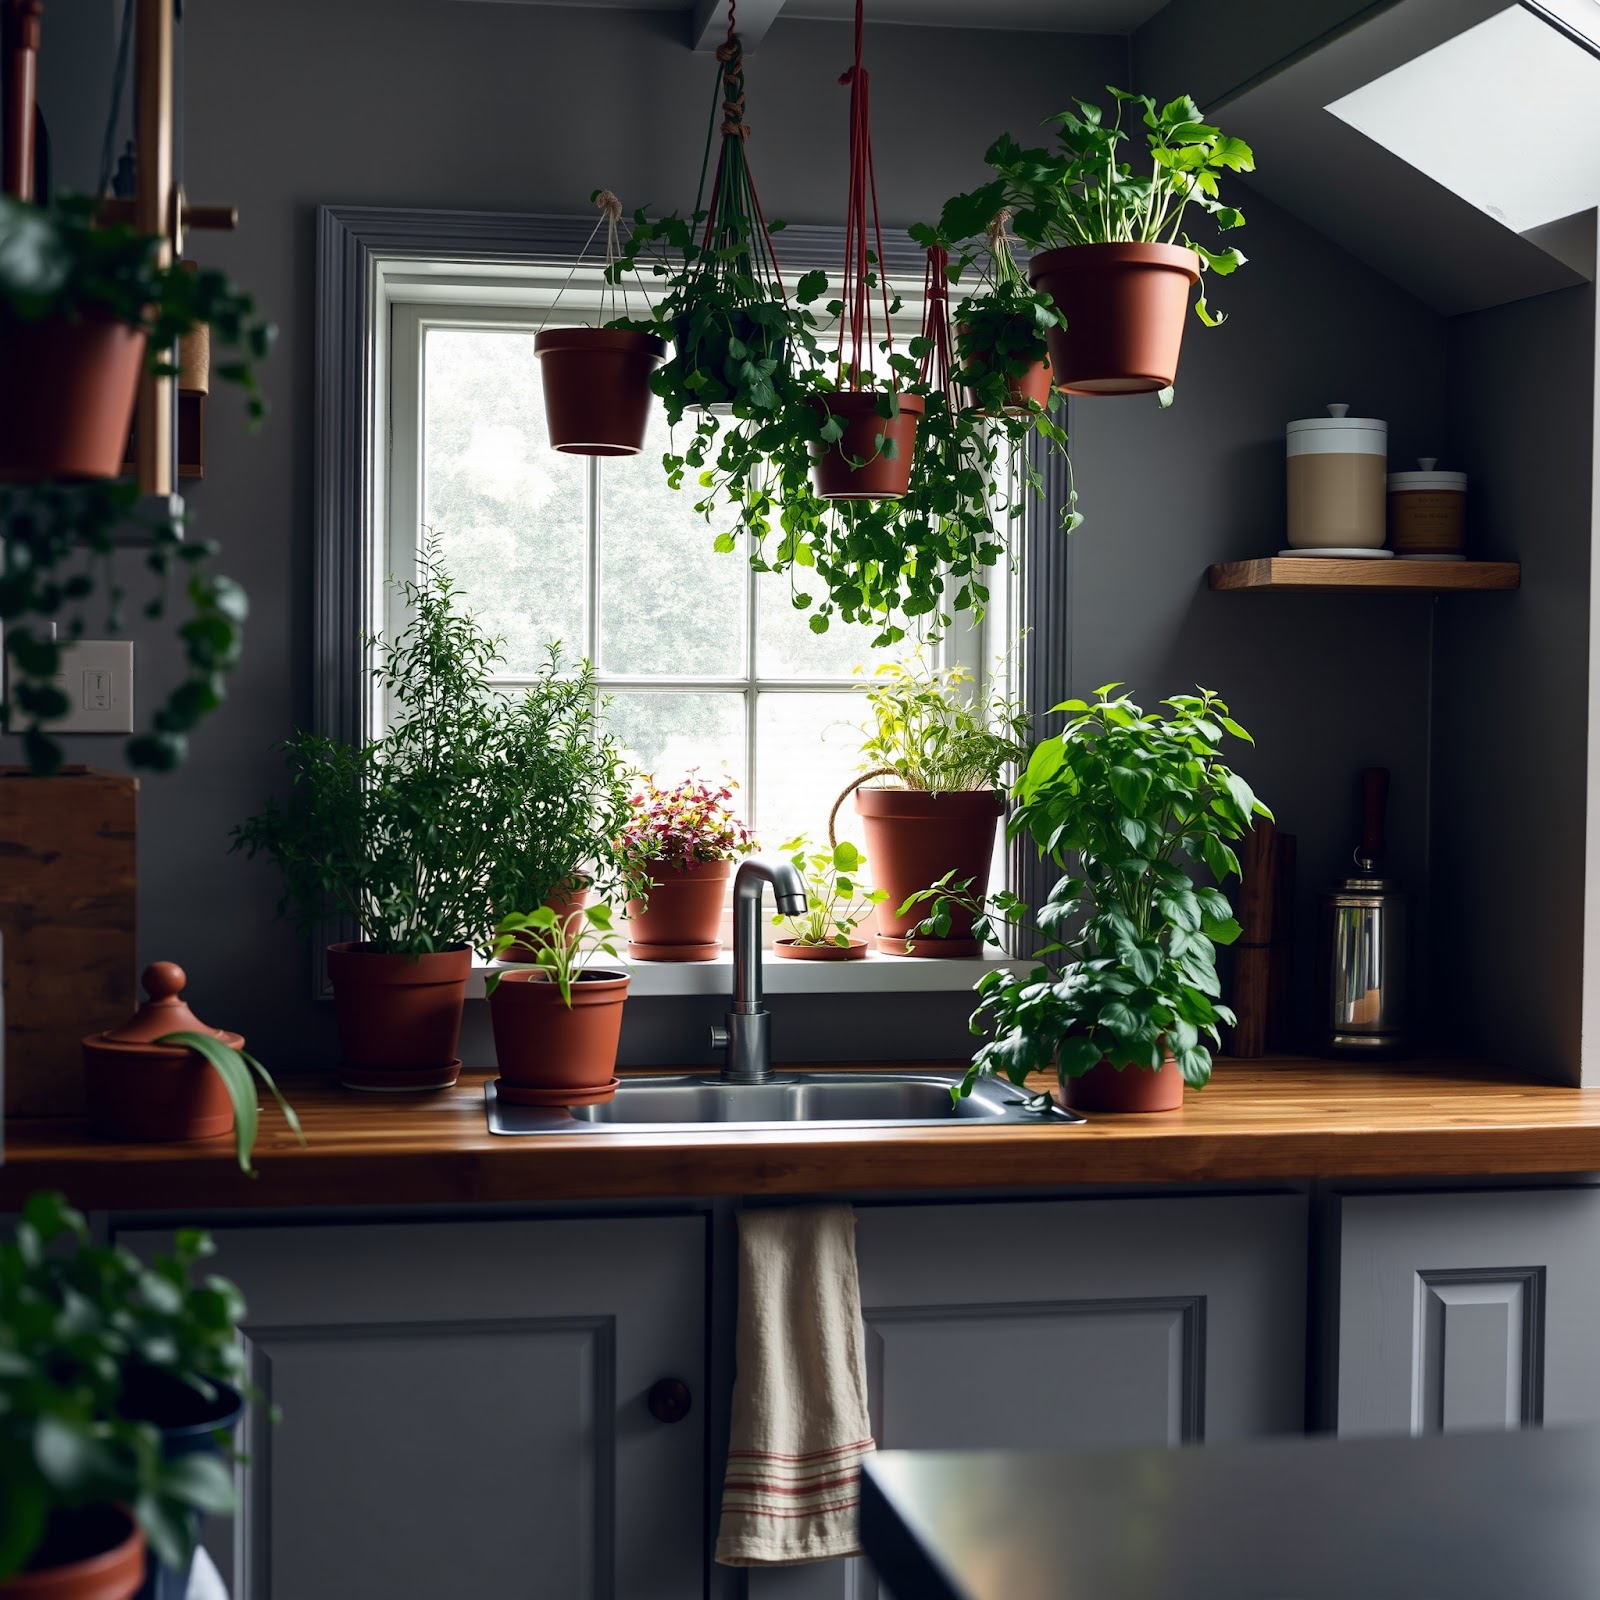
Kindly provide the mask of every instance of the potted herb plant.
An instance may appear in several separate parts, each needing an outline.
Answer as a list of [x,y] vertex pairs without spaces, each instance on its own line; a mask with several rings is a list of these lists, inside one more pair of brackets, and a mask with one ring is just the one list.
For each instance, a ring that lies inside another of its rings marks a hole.
[[755,840],[731,807],[735,785],[728,779],[713,785],[692,773],[673,788],[663,790],[651,776],[643,780],[631,801],[632,815],[618,842],[618,853],[635,891],[628,904],[628,955],[634,959],[679,961],[712,959],[721,949],[719,931],[727,882],[735,861],[755,848]]
[[180,997],[187,978],[177,964],[157,961],[145,969],[142,981],[149,998],[134,1017],[120,1027],[85,1038],[82,1045],[87,1112],[92,1128],[103,1137],[140,1142],[186,1141],[234,1133],[238,1166],[254,1176],[251,1160],[259,1123],[257,1077],[275,1099],[294,1135],[305,1143],[296,1114],[284,1099],[266,1068],[245,1050],[241,1035],[205,1027]]
[[[651,410],[651,376],[666,355],[666,342],[651,331],[614,322],[606,326],[544,327],[535,336],[534,351],[539,363],[551,447],[559,452],[600,457],[633,456],[642,450]],[[618,227],[622,212],[621,202],[609,190],[597,190],[592,197],[602,216],[595,230],[605,227],[607,268],[616,264],[622,255]]]
[[889,896],[883,888],[871,888],[861,879],[867,860],[852,842],[840,841],[827,850],[809,850],[804,839],[794,839],[781,847],[805,882],[807,902],[806,912],[798,916],[774,914],[773,924],[788,929],[788,935],[774,940],[774,954],[788,959],[837,961],[865,959],[867,940],[855,937],[856,928]]
[[[1219,752],[1226,736],[1252,741],[1211,691],[1164,700],[1164,714],[1146,713],[1112,685],[1098,691],[1095,701],[1070,700],[1055,708],[1069,718],[1062,734],[1036,745],[1015,788],[1010,833],[1026,833],[1064,872],[1035,919],[1048,940],[1039,966],[1025,976],[998,969],[980,978],[973,1031],[992,1035],[978,1051],[960,1092],[967,1093],[978,1076],[1004,1073],[1015,1085],[1054,1066],[1067,1104],[1095,1111],[1159,1111],[1180,1106],[1185,1084],[1202,1088],[1211,1074],[1211,1050],[1234,1015],[1221,1002],[1214,948],[1236,940],[1240,928],[1221,889],[1193,881],[1203,868],[1220,884],[1239,873],[1233,846],[1258,817],[1271,817],[1245,780],[1223,763]],[[957,903],[968,913],[976,907],[969,887],[949,886],[912,897],[938,914]],[[1014,921],[1016,902],[991,909]]]
[[486,981],[499,1073],[495,1092],[508,1103],[541,1106],[569,1106],[602,1102],[615,1097],[615,1071],[623,1009],[629,982],[626,972],[588,965],[597,955],[619,960],[608,907],[593,904],[566,915],[546,907],[503,918],[496,927],[495,956],[524,959],[523,951],[532,950],[532,966],[491,973]]
[[394,707],[387,731],[355,748],[318,734],[298,732],[284,746],[292,783],[290,794],[235,830],[235,848],[273,858],[285,881],[282,906],[309,935],[329,916],[353,920],[362,937],[329,946],[328,965],[339,1020],[342,1083],[358,1089],[393,1090],[447,1088],[460,1073],[456,1050],[473,951],[491,924],[492,877],[506,823],[507,789],[519,781],[510,761],[522,747],[518,727],[528,707],[496,693],[488,682],[498,645],[460,606],[448,574],[431,557],[422,581],[402,585],[410,619],[396,637],[380,641],[377,674]]
[[[1109,122],[1100,108],[1083,101],[1054,118],[1060,149],[1022,148],[1007,134],[992,144],[984,159],[999,176],[983,188],[950,202],[944,223],[960,238],[972,225],[1010,207],[1017,237],[1035,250],[1028,277],[1059,314],[1047,335],[1055,383],[1072,393],[1110,394],[1165,390],[1174,383],[1189,292],[1206,271],[1228,276],[1246,261],[1236,248],[1209,249],[1184,231],[1190,208],[1207,214],[1221,232],[1243,225],[1243,214],[1219,198],[1220,175],[1254,170],[1250,146],[1205,121],[1195,101],[1184,95],[1158,109],[1153,99],[1110,88],[1116,107]],[[1149,169],[1136,172],[1119,148],[1131,139],[1121,120],[1128,106],[1141,113]],[[1219,322],[1201,291],[1195,311],[1209,327]]]
[[97,200],[69,196],[48,207],[0,195],[0,365],[7,377],[0,389],[0,481],[117,477],[122,467],[139,377],[149,349],[153,361],[164,364],[177,338],[209,325],[212,339],[235,354],[217,368],[219,375],[244,386],[253,420],[265,412],[253,367],[269,350],[274,329],[257,316],[253,300],[214,269],[191,270],[158,262],[159,241],[121,223],[97,224]]
[[203,1516],[234,1510],[231,1434],[248,1389],[238,1331],[245,1305],[233,1285],[215,1275],[192,1281],[211,1241],[195,1229],[178,1232],[173,1255],[146,1264],[121,1245],[95,1245],[84,1217],[48,1191],[27,1199],[11,1240],[0,1245],[0,1482],[5,1492],[0,1523],[0,1596],[84,1600],[125,1600],[137,1593],[167,1600],[182,1596]]
[[[915,662],[883,664],[867,697],[872,722],[861,750],[868,769],[836,800],[829,826],[831,841],[839,806],[854,791],[876,884],[886,895],[876,909],[876,948],[885,953],[922,956],[975,956],[981,952],[969,914],[957,906],[943,935],[908,941],[921,917],[904,912],[907,899],[949,873],[977,885],[980,899],[988,880],[997,824],[1005,809],[1006,769],[1025,754],[1026,718],[1019,706],[997,690],[982,698],[971,697],[971,674],[961,669],[937,669]],[[894,779],[897,785],[861,787],[879,777]]]

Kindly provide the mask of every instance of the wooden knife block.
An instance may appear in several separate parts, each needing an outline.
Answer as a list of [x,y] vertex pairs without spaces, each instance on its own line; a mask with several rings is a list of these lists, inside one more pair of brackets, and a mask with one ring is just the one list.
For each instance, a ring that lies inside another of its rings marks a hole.
[[4,1064],[5,1114],[10,1117],[80,1114],[84,1106],[80,1039],[126,1020],[136,1005],[136,832],[138,779],[77,766],[49,778],[31,777],[21,767],[0,767],[0,936],[3,940]]

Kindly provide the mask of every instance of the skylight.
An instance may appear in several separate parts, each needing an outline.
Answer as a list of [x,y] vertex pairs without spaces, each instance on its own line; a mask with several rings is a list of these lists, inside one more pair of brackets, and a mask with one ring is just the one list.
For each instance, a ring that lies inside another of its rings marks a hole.
[[1600,48],[1600,0],[1539,0],[1533,5],[1514,5],[1329,105],[1327,110],[1519,234],[1600,203],[1600,60],[1571,37],[1574,32]]

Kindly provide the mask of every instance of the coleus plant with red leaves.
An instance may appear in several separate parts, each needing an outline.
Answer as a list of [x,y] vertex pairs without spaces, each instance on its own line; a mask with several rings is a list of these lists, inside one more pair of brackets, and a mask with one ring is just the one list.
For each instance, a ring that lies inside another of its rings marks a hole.
[[631,800],[632,818],[618,839],[618,854],[631,870],[642,873],[657,867],[687,867],[694,863],[735,859],[756,849],[756,839],[731,807],[737,785],[729,778],[709,783],[692,772],[673,788],[661,788],[652,776],[644,776]]

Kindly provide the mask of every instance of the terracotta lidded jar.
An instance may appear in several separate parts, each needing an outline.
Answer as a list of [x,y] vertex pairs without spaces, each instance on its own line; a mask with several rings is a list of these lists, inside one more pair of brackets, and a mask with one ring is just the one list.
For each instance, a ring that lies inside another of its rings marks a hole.
[[243,1049],[243,1036],[203,1024],[180,996],[187,980],[183,969],[172,962],[155,962],[146,968],[141,980],[149,998],[125,1024],[82,1040],[87,1110],[93,1130],[103,1137],[143,1142],[181,1141],[228,1135],[234,1128],[233,1104],[219,1074],[201,1055],[183,1046],[159,1045],[154,1041],[176,1032],[207,1033],[235,1049]]
[[1391,473],[1388,477],[1388,516],[1390,543],[1397,557],[1411,560],[1464,561],[1467,476],[1463,472],[1437,470],[1437,457],[1418,458],[1419,471]]
[[1385,537],[1385,496],[1387,472],[1387,423],[1377,418],[1349,417],[1347,404],[1329,404],[1328,416],[1294,420],[1287,425],[1287,516],[1290,553],[1358,553],[1382,549]]

